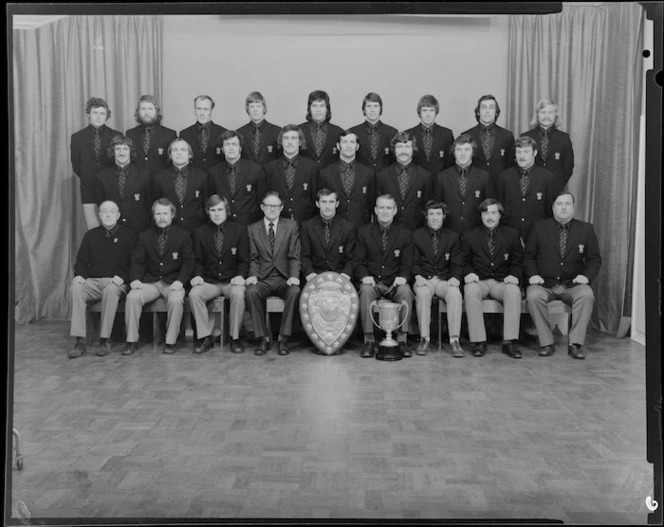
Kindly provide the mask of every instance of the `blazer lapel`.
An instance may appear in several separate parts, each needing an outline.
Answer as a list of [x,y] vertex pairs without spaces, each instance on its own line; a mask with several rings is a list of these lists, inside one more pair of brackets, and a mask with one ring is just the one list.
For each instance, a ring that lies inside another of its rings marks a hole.
[[[274,248],[272,252],[273,255],[277,253],[281,244],[285,238],[285,233],[286,227],[283,219],[278,222],[275,238]],[[269,249],[269,241],[267,245]],[[266,236],[267,239],[267,233]]]

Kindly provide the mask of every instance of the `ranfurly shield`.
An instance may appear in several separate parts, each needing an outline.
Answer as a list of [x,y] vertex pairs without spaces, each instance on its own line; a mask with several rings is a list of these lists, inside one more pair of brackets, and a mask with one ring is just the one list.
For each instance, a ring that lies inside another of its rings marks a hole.
[[300,297],[300,315],[306,333],[317,348],[325,355],[333,355],[344,345],[351,335],[357,321],[359,308],[359,301],[357,292],[348,279],[336,272],[322,272],[307,283]]

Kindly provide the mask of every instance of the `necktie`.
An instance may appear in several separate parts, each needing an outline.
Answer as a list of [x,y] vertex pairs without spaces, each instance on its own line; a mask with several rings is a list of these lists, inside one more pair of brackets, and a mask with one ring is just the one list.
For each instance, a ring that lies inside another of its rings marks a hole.
[[342,175],[344,192],[349,196],[353,188],[354,180],[354,171],[352,165],[349,163],[346,167]]
[[425,152],[426,158],[428,160],[430,159],[432,147],[432,136],[431,129],[427,128],[425,131],[423,139],[423,144]]
[[496,247],[495,242],[495,231],[493,230],[489,232],[488,245],[489,251],[492,258],[495,254]]
[[220,228],[216,228],[215,231],[214,239],[215,245],[215,249],[218,256],[219,254],[220,257],[223,244],[224,235],[222,229]]
[[378,151],[379,135],[376,126],[371,126],[370,142],[371,150],[371,156],[373,160],[376,160],[378,155]]
[[164,255],[167,238],[166,229],[161,229],[158,240],[158,248],[160,257]]
[[253,146],[255,158],[258,158],[258,154],[260,149],[261,134],[261,130],[259,126],[254,125],[254,129]]
[[483,132],[482,137],[482,147],[485,159],[488,160],[490,159],[493,148],[494,141],[493,136],[489,128],[485,128]]
[[565,255],[567,243],[568,231],[567,225],[560,227],[560,250],[561,256]]
[[177,172],[175,184],[175,189],[179,203],[182,204],[184,200],[185,190],[185,179],[183,174],[181,170],[178,170]]
[[522,171],[521,173],[520,182],[520,186],[522,197],[525,196],[528,190],[529,186],[529,176],[527,171]]
[[93,136],[93,143],[94,155],[96,160],[99,161],[101,160],[101,136],[100,131],[99,129],[95,129]]
[[119,170],[118,175],[118,182],[120,197],[124,199],[125,193],[126,181],[127,179],[126,170],[124,167]]
[[289,192],[292,192],[295,180],[296,169],[292,161],[289,161],[286,170],[286,180]]
[[541,151],[540,153],[542,160],[546,161],[548,156],[549,138],[549,131],[547,130],[543,132],[543,134],[541,138]]
[[268,239],[272,250],[274,249],[275,237],[274,224],[275,223],[271,222],[268,225]]
[[200,132],[200,148],[202,153],[205,153],[207,151],[209,143],[209,135],[208,130],[206,126],[202,126]]
[[323,221],[324,233],[324,237],[326,245],[329,245],[331,237],[330,225],[329,221]]
[[405,199],[406,191],[408,186],[409,180],[409,176],[408,171],[406,167],[401,167],[401,171],[399,177],[399,189],[402,200]]
[[432,247],[434,256],[437,256],[439,248],[439,239],[438,232],[432,232]]
[[143,144],[142,143],[143,151],[146,155],[149,151],[150,145],[150,128],[148,127],[144,127]]
[[321,125],[315,125],[315,131],[314,136],[315,148],[317,157],[321,156],[323,148],[323,133]]
[[111,230],[107,229],[106,228],[104,233],[106,238],[110,238],[111,236]]
[[237,167],[233,166],[230,168],[229,177],[229,186],[231,194],[231,195],[235,195],[236,188],[237,182],[237,173],[236,168]]
[[388,240],[388,229],[384,228],[382,230],[382,249],[383,253],[385,253],[387,248]]
[[466,170],[462,169],[459,175],[459,186],[462,197],[466,198],[465,197],[467,192],[467,183]]

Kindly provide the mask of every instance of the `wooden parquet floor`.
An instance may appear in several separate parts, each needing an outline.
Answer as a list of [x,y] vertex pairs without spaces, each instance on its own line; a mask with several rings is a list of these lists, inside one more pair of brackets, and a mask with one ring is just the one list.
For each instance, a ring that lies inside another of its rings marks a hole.
[[24,502],[34,523],[81,523],[111,519],[319,519],[556,519],[571,523],[646,524],[648,511],[643,501],[652,491],[652,468],[646,461],[644,348],[633,342],[590,331],[585,362],[571,359],[566,352],[566,338],[558,337],[556,354],[548,358],[538,357],[535,345],[521,346],[525,358],[515,361],[500,353],[499,343],[490,343],[486,357],[453,358],[446,350],[391,363],[359,358],[361,343],[354,343],[340,356],[327,357],[312,353],[302,340],[296,352],[281,358],[274,349],[263,357],[255,357],[251,346],[241,356],[217,349],[199,357],[191,353],[191,343],[170,357],[144,343],[135,356],[121,356],[119,345],[110,356],[99,358],[93,352],[79,359],[66,358],[73,339],[68,336],[68,323],[42,323],[16,327],[13,421],[23,440],[24,468],[11,470],[10,491],[12,503]]

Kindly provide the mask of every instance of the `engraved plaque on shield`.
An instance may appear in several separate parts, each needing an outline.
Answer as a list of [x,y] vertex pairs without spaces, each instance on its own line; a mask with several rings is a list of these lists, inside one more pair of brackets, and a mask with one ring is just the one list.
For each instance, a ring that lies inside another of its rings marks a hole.
[[300,310],[301,320],[307,335],[320,352],[326,355],[333,355],[346,343],[352,333],[358,318],[359,306],[359,300],[357,292],[349,280],[340,274],[333,272],[322,272],[307,283],[300,297]]

